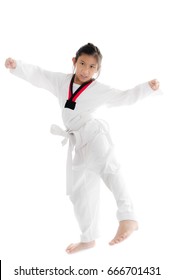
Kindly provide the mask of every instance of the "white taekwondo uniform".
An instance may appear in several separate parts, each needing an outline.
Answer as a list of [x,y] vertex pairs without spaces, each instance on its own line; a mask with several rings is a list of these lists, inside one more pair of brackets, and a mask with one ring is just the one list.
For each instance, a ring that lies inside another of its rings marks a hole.
[[[34,85],[45,89],[51,92],[58,98],[62,114],[62,117],[66,130],[63,130],[57,126],[53,125],[51,129],[52,133],[61,135],[65,137],[64,144],[68,139],[69,143],[69,148],[67,160],[67,192],[74,206],[74,211],[81,230],[81,242],[88,242],[96,239],[99,235],[98,226],[99,203],[100,189],[100,177],[113,194],[117,204],[117,217],[119,221],[124,220],[136,220],[132,203],[123,181],[118,164],[113,151],[113,145],[111,141],[108,129],[106,124],[93,118],[92,113],[101,106],[104,105],[111,107],[116,106],[133,104],[138,100],[156,93],[160,91],[153,91],[150,87],[148,83],[141,84],[130,90],[122,91],[112,88],[95,80],[77,97],[75,109],[65,108],[65,104],[67,100],[69,87],[72,78],[72,74],[66,74],[55,72],[46,71],[37,66],[30,65],[17,60],[17,68],[9,71],[19,77],[24,79]],[[74,84],[72,89],[76,90],[79,85]],[[75,151],[74,157],[72,160],[72,153],[73,147]]]

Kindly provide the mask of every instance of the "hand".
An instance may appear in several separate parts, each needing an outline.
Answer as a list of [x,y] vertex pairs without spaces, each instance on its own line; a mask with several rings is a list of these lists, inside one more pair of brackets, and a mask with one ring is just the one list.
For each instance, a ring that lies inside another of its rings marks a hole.
[[17,64],[15,60],[11,58],[7,58],[5,62],[5,67],[9,69],[15,69],[17,65]]
[[153,79],[155,80],[152,80],[148,82],[150,86],[153,90],[158,90],[160,85],[159,81],[157,79]]

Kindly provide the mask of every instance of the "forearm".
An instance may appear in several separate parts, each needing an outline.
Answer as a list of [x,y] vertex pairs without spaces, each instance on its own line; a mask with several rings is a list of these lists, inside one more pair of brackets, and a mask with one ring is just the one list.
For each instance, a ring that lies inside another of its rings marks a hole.
[[122,92],[121,97],[121,102],[123,102],[123,105],[130,105],[136,103],[136,102],[145,98],[153,94],[157,94],[151,88],[148,83],[142,83],[144,84],[137,85],[137,86],[133,88]]
[[133,104],[140,100],[152,95],[156,95],[161,93],[161,91],[159,89],[154,91],[150,86],[148,82],[146,83],[144,83],[137,86],[135,88],[124,91],[117,91],[112,90],[110,94],[110,106],[114,106],[129,105]]
[[29,64],[24,63],[20,61],[16,61],[16,68],[14,69],[10,69],[10,72],[16,76],[21,78],[25,80],[35,86],[46,89],[46,90],[50,91],[55,94],[56,94],[57,83],[56,74],[55,72],[51,72],[44,70],[41,68],[37,66]]

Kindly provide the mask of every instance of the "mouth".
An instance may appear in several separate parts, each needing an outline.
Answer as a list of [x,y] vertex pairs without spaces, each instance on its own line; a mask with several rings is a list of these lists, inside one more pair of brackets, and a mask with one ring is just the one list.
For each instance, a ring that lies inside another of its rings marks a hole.
[[83,80],[88,79],[88,76],[85,76],[81,75],[81,77]]

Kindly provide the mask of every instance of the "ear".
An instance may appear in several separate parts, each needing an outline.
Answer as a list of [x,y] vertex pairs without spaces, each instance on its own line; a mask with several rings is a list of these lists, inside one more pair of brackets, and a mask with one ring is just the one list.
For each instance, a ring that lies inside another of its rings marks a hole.
[[73,56],[72,60],[74,67],[76,63],[76,58],[74,57]]

